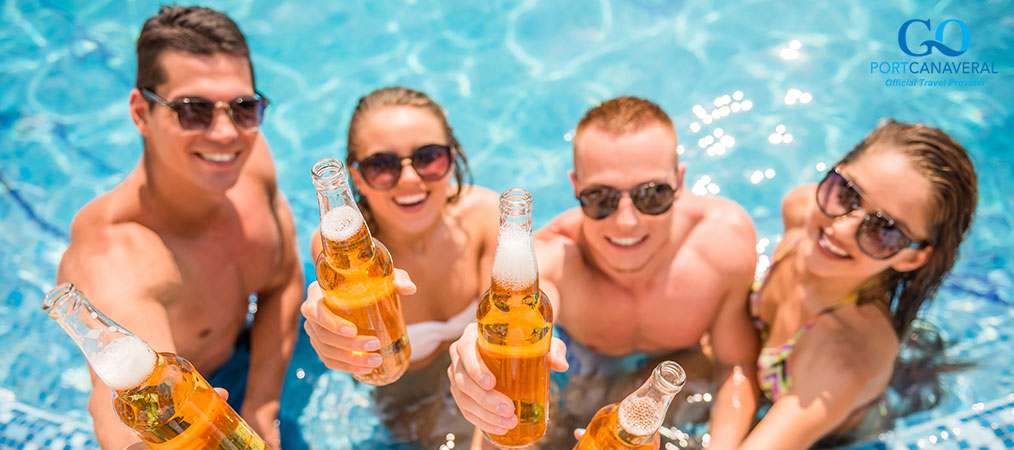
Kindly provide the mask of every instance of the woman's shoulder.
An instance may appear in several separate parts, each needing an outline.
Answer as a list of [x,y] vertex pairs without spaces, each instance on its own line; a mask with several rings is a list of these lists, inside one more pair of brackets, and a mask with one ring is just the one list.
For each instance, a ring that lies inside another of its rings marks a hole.
[[453,219],[470,229],[497,228],[499,223],[499,194],[485,187],[474,185],[464,185],[457,201],[449,205],[448,211]]
[[868,383],[886,383],[898,354],[899,342],[889,319],[875,305],[861,305],[851,311],[837,311],[821,318],[822,323],[812,328],[797,348],[798,354],[794,354],[794,363],[800,368],[809,368],[810,375],[804,375],[818,378],[833,373]]
[[786,194],[782,202],[782,213],[783,223],[786,230],[794,228],[801,227],[805,221],[806,215],[811,204],[815,199],[816,184],[809,183],[796,187]]

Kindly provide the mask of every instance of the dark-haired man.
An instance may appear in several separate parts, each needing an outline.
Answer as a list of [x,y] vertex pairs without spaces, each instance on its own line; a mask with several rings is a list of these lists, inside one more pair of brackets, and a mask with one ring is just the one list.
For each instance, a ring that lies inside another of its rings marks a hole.
[[[753,378],[758,342],[747,313],[746,301],[755,266],[755,234],[749,216],[734,202],[716,197],[701,197],[682,191],[686,166],[678,161],[676,132],[667,114],[653,102],[635,97],[620,97],[606,101],[588,111],[577,127],[574,140],[574,169],[570,174],[575,193],[582,205],[555,218],[535,235],[541,288],[555,303],[556,323],[569,341],[566,362],[560,357],[562,346],[554,345],[550,363],[559,371],[570,366],[569,372],[602,374],[621,366],[639,365],[675,350],[696,347],[708,333],[717,389],[711,412],[712,448],[735,447],[749,430],[758,393]],[[513,404],[502,394],[493,390],[495,380],[475,352],[476,328],[473,323],[450,349],[452,362],[448,371],[454,396],[465,417],[488,433],[501,434],[517,425]],[[599,406],[621,400],[632,388],[619,387],[619,397],[602,399],[587,392],[572,396],[565,392],[564,414],[584,417],[572,426],[583,426]]]
[[[129,96],[130,114],[145,144],[140,163],[119,186],[90,202],[77,215],[71,228],[71,242],[61,262],[57,279],[76,283],[100,310],[160,351],[174,352],[189,360],[215,384],[230,388],[232,400],[242,400],[239,412],[269,444],[278,447],[277,419],[282,381],[297,337],[299,304],[302,300],[303,278],[295,245],[295,233],[290,210],[278,187],[270,152],[258,129],[267,100],[256,91],[247,41],[238,27],[226,14],[203,7],[163,7],[159,13],[145,22],[137,41],[138,69],[136,87]],[[114,416],[109,389],[92,372],[93,390],[88,404],[101,447],[119,450],[138,439]],[[245,364],[231,359],[248,340],[249,366],[239,368],[240,379],[248,371],[245,388],[215,379],[214,374],[226,365]],[[257,310],[248,332],[246,320],[251,293],[257,296]]]

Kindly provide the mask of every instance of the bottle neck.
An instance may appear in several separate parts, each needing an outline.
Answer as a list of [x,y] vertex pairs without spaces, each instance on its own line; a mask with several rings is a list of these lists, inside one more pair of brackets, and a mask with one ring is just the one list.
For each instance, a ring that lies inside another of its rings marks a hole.
[[675,395],[681,391],[686,379],[685,371],[679,365],[671,361],[664,361],[657,366],[652,375],[643,385],[624,399],[618,407],[619,425],[618,436],[632,445],[642,445],[650,442],[661,425],[671,402]]
[[321,236],[324,252],[330,259],[344,253],[354,253],[359,254],[365,251],[371,257],[375,250],[373,240],[364,218],[356,203],[349,184],[345,166],[339,161],[332,159],[325,159],[318,162],[313,168],[312,175],[317,196],[320,214]]
[[531,195],[526,191],[519,189],[512,189],[503,193],[500,198],[500,233],[509,232],[521,233],[530,235],[532,231],[532,215],[533,203]]
[[103,382],[116,391],[122,391],[138,386],[154,369],[157,355],[145,342],[121,327],[92,306],[82,293],[71,284],[65,283],[51,290],[44,299],[42,307],[71,337],[81,350],[90,365]]
[[502,194],[500,198],[500,224],[497,244],[492,269],[492,287],[506,292],[531,294],[538,291],[538,272],[532,236],[532,200],[530,194],[520,189],[513,189]]

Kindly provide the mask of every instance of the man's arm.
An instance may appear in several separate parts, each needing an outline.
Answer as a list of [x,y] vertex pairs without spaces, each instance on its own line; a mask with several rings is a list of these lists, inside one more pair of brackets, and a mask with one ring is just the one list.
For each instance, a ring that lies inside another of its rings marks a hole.
[[719,244],[710,246],[708,251],[718,251],[709,258],[722,275],[722,284],[730,287],[723,296],[719,311],[712,323],[709,333],[715,364],[713,371],[714,382],[717,390],[711,413],[711,449],[736,448],[749,431],[757,405],[758,391],[756,384],[756,362],[759,351],[759,339],[748,314],[748,297],[754,274],[756,257],[756,237],[748,216],[737,206],[723,218],[724,222],[720,232],[727,237]]
[[299,308],[303,297],[304,281],[297,250],[295,231],[291,212],[282,192],[276,192],[275,216],[281,234],[282,258],[278,270],[269,287],[258,293],[257,309],[251,330],[250,365],[247,386],[241,414],[267,442],[275,448],[280,448],[279,432],[275,422],[278,417],[283,380],[293,351],[298,333]]
[[710,332],[712,349],[715,358],[714,379],[717,390],[711,413],[711,448],[718,449],[736,447],[749,430],[757,407],[758,390],[756,384],[756,361],[758,353],[758,338],[746,313],[746,301],[749,290],[736,288],[730,291]]
[[[171,286],[173,270],[160,264],[158,247],[151,247],[143,251],[132,251],[131,248],[145,248],[146,237],[143,232],[109,233],[114,236],[99,236],[85,226],[77,225],[72,230],[71,245],[64,254],[57,275],[57,283],[70,282],[83,292],[93,306],[125,329],[129,330],[159,352],[175,352],[167,311],[150,288],[156,285]],[[93,419],[96,436],[103,450],[120,450],[127,446],[141,441],[130,429],[121,422],[113,409],[113,393],[89,367],[93,388],[88,401],[88,409]],[[130,241],[138,245],[125,244]]]

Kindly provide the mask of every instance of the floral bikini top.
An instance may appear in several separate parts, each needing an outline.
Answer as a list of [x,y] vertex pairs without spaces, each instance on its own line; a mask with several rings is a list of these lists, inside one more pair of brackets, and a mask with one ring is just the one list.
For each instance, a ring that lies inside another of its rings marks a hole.
[[[791,388],[791,379],[789,373],[789,357],[795,345],[809,329],[813,327],[822,316],[858,299],[858,293],[854,293],[834,304],[823,309],[810,319],[789,339],[781,345],[761,348],[757,363],[759,386],[767,398],[773,402]],[[759,331],[762,340],[767,341],[769,331],[766,323],[761,319],[759,306],[764,282],[774,268],[797,244],[798,240],[775,255],[772,262],[762,279],[754,281],[750,298],[750,311],[755,327]]]

